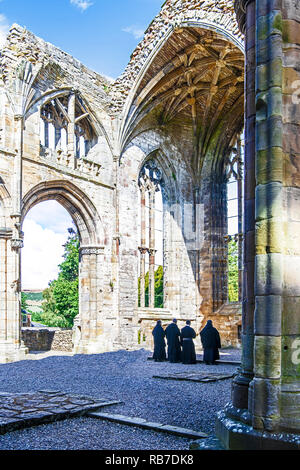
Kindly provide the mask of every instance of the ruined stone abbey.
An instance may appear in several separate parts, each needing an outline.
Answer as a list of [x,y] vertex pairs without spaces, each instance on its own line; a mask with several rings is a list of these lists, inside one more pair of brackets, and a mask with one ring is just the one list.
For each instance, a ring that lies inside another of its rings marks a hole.
[[[300,366],[294,352],[300,344],[299,316],[300,296],[300,189],[299,95],[300,5],[291,0],[167,0],[145,33],[144,38],[133,53],[125,71],[114,83],[88,69],[74,58],[19,26],[13,24],[0,57],[0,361],[7,362],[23,358],[27,350],[21,342],[20,301],[21,281],[20,268],[23,239],[22,225],[27,213],[34,205],[47,200],[57,200],[72,216],[80,237],[79,312],[74,328],[74,353],[95,353],[148,345],[149,332],[158,318],[167,324],[175,316],[179,323],[189,319],[197,331],[211,318],[220,331],[223,343],[236,345],[241,339],[243,351],[241,368],[233,383],[232,403],[219,419],[219,434],[229,448],[237,427],[241,445],[248,426],[255,430],[253,439],[260,439],[264,432],[300,433]],[[238,245],[239,302],[229,303],[227,271],[228,242],[233,237]],[[235,180],[235,194],[237,229],[229,234],[229,183]],[[163,308],[157,308],[155,301],[155,274],[158,264],[163,264]],[[162,263],[158,263],[158,244],[161,248]],[[146,298],[145,292],[146,278],[149,285]]]

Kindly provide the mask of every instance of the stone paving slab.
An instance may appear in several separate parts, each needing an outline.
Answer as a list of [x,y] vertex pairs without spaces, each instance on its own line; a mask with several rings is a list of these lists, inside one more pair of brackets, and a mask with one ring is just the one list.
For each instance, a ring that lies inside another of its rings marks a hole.
[[86,416],[93,418],[106,420],[126,425],[135,426],[155,431],[168,433],[182,437],[193,439],[204,439],[209,438],[207,434],[189,429],[179,427],[170,425],[165,425],[158,423],[153,422],[149,422],[145,419],[141,418],[134,418],[125,416],[118,414],[111,414],[100,412],[91,412]]
[[187,381],[198,382],[203,383],[212,382],[229,379],[233,378],[235,374],[225,374],[209,373],[211,374],[205,373],[194,373],[181,372],[177,373],[170,373],[166,374],[154,375],[153,378],[168,380]]
[[120,404],[120,401],[112,401],[105,399],[96,399],[80,395],[72,395],[59,391],[45,390],[41,390],[37,392],[16,394],[0,392],[0,435],[15,430],[47,423],[51,422],[85,415],[89,412],[94,410],[98,410],[102,407]]

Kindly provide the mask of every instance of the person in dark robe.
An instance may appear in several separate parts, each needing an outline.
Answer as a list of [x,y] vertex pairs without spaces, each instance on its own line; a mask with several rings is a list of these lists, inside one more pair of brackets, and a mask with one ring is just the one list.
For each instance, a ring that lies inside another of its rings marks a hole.
[[192,322],[188,321],[186,321],[186,325],[181,331],[182,356],[182,360],[183,364],[196,364],[196,359],[195,346],[193,340],[195,337],[196,339],[196,333],[194,329],[190,326]]
[[157,362],[162,362],[166,360],[166,353],[165,332],[163,328],[162,327],[161,322],[162,321],[158,320],[156,325],[152,332],[152,333],[154,340],[154,350],[153,359]]
[[177,320],[175,319],[174,318],[172,323],[168,325],[165,331],[168,345],[168,361],[172,363],[182,362],[181,361],[181,354],[180,335],[180,331],[177,325]]
[[219,354],[219,350],[221,347],[220,335],[217,329],[213,327],[213,324],[211,320],[208,320],[206,325],[202,331],[200,332],[200,336],[204,352],[203,359],[204,362],[209,365],[214,364],[216,360],[220,358]]

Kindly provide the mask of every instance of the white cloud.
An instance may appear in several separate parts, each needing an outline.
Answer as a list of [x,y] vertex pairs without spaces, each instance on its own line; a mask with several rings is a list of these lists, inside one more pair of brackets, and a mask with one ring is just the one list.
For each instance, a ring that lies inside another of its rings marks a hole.
[[83,11],[87,10],[89,7],[93,5],[93,2],[86,0],[70,0],[70,3],[74,5]]
[[6,37],[9,31],[9,25],[5,16],[6,15],[0,14],[0,46],[1,48],[4,44],[6,39]]
[[66,240],[66,236],[54,232],[48,229],[44,229],[34,221],[28,220],[24,222],[24,247],[22,251],[22,289],[43,289],[47,287],[50,280],[57,278],[58,270],[58,265],[63,261],[62,257],[64,250],[63,245]]
[[22,289],[45,289],[48,285],[49,281],[57,278],[58,270],[58,266],[63,260],[64,245],[68,236],[67,228],[72,227],[72,221],[65,209],[54,201],[47,201],[36,206],[30,211],[26,217],[23,225],[24,237],[24,247],[22,250]]
[[143,37],[144,33],[144,29],[139,28],[135,26],[129,26],[127,27],[122,29],[122,31],[133,35],[135,39],[140,39]]
[[73,226],[71,218],[65,209],[58,202],[50,200],[38,204],[31,209],[28,213],[25,220],[30,220],[35,222],[43,228],[46,228],[54,232],[61,234],[67,234],[67,229]]

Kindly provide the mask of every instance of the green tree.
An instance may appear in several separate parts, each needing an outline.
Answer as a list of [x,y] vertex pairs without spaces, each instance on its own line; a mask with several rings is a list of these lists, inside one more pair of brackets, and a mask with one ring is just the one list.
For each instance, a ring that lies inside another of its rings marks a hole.
[[[155,272],[155,308],[164,308],[163,291],[164,277],[163,270],[163,266],[159,266]],[[147,272],[145,276],[145,306],[148,307],[149,305],[149,272]],[[138,290],[139,306],[140,304],[140,278],[138,278]]]
[[57,279],[49,283],[49,287],[43,291],[43,295],[44,301],[42,306],[43,313],[34,315],[33,321],[40,322],[48,326],[66,328],[71,328],[75,317],[78,313],[78,282],[79,260],[79,239],[78,235],[73,229],[69,229],[69,236],[64,248],[64,252],[63,256],[64,260],[59,266],[59,274]]
[[27,310],[28,306],[27,308],[27,295],[23,292],[21,292],[21,309]]
[[228,245],[228,298],[229,302],[238,302],[239,298],[239,285],[238,262],[238,244],[235,240],[231,240]]
[[155,308],[164,308],[163,293],[164,275],[163,270],[163,266],[159,266],[157,270],[155,272]]

